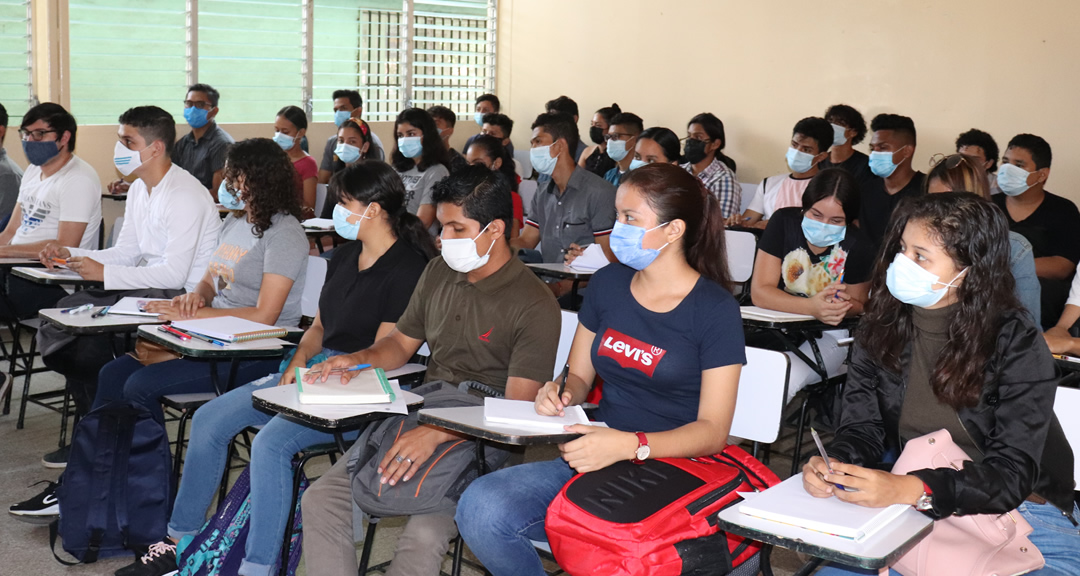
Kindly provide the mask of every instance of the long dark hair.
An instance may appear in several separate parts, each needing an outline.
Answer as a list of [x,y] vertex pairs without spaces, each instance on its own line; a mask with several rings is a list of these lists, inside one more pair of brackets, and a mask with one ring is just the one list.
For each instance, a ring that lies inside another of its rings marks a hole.
[[1015,282],[1009,271],[1010,249],[1006,219],[998,207],[967,191],[925,195],[903,201],[893,216],[877,264],[871,287],[871,299],[858,329],[858,341],[880,365],[895,373],[901,373],[900,358],[905,348],[913,340],[912,306],[901,303],[889,291],[886,285],[886,272],[895,255],[900,251],[901,236],[909,222],[917,222],[924,225],[950,256],[958,269],[968,268],[956,292],[957,302],[949,324],[949,339],[940,354],[929,382],[937,398],[955,408],[977,405],[984,385],[987,363],[994,354],[1001,324],[1006,313],[1022,308],[1014,292]]
[[736,162],[722,153],[722,151],[726,146],[726,138],[724,124],[720,119],[711,113],[706,112],[694,116],[688,123],[687,127],[693,124],[700,124],[710,139],[714,140],[719,139],[721,142],[720,146],[715,153],[715,158],[724,163],[732,172],[736,171]]
[[415,167],[422,172],[439,163],[448,168],[450,164],[449,153],[440,136],[434,120],[428,112],[420,108],[408,108],[399,113],[395,121],[395,135],[399,126],[403,123],[408,123],[422,131],[422,152],[421,161],[417,164],[413,159],[405,157],[397,148],[396,143],[392,156],[392,165],[399,173],[407,171]]
[[[469,148],[477,147],[481,150],[483,154],[493,162],[497,159],[503,160],[498,171],[507,181],[511,191],[518,192],[518,187],[517,176],[513,159],[505,147],[498,138],[488,135],[481,134],[474,138]],[[465,151],[467,156],[468,150]]]
[[850,225],[857,220],[860,212],[860,191],[856,180],[846,170],[839,168],[830,168],[821,171],[812,178],[803,194],[802,201],[802,208],[804,213],[808,211],[818,202],[832,196],[842,207],[845,217],[845,225]]
[[278,144],[271,139],[263,138],[252,138],[231,144],[227,149],[224,178],[233,188],[242,177],[244,187],[243,200],[250,208],[253,235],[261,239],[264,232],[270,228],[273,215],[280,213],[289,214],[300,220],[301,210],[296,188],[296,173],[292,162]]
[[656,213],[661,223],[679,219],[686,223],[686,231],[682,239],[683,252],[688,264],[700,274],[731,291],[732,283],[727,264],[725,240],[725,221],[719,201],[711,194],[707,192],[698,179],[685,170],[675,165],[663,163],[653,163],[631,171],[622,180],[621,185],[632,186],[641,194]]
[[638,140],[647,139],[651,139],[659,145],[663,151],[669,162],[680,162],[681,159],[679,138],[673,131],[665,127],[651,127],[638,134]]
[[340,200],[351,199],[367,204],[378,203],[387,214],[394,236],[406,243],[429,260],[438,253],[431,236],[418,218],[406,210],[404,186],[399,175],[388,165],[380,161],[361,160],[336,173],[331,179],[329,185],[330,195]]

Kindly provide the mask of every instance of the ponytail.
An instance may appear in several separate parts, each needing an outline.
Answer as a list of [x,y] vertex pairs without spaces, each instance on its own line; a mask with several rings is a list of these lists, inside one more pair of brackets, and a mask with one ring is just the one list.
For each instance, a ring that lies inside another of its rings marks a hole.
[[735,173],[737,169],[736,162],[731,158],[722,153],[719,149],[715,154],[715,158],[720,161],[728,167],[732,173]]
[[396,238],[403,241],[427,260],[434,258],[438,253],[431,235],[417,216],[403,209],[398,214],[391,216],[391,227]]
[[701,190],[704,197],[704,208],[696,239],[689,243],[684,239],[688,263],[700,274],[732,292],[733,284],[728,267],[726,251],[726,225],[720,200],[702,186]]

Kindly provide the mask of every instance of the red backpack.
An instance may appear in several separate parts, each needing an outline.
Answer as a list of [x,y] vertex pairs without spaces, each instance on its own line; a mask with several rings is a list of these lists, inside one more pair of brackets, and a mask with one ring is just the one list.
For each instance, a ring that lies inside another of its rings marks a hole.
[[762,548],[760,543],[726,534],[717,529],[718,512],[741,501],[736,492],[760,491],[781,481],[774,473],[739,447],[730,445],[718,455],[698,458],[662,458],[638,464],[623,461],[598,471],[577,475],[566,484],[549,507],[546,518],[546,531],[552,551],[561,568],[573,576],[671,576],[697,574],[724,574],[753,557]]

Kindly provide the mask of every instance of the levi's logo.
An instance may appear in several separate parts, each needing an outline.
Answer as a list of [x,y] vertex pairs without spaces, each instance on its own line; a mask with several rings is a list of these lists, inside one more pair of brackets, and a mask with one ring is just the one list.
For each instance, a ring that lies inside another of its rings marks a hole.
[[651,378],[658,364],[667,351],[636,339],[609,328],[604,332],[599,349],[599,356],[614,359],[621,367],[636,369]]

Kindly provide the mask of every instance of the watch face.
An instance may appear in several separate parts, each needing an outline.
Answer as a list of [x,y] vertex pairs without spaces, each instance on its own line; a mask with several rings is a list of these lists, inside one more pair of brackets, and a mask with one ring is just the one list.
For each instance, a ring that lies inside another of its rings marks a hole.
[[648,445],[644,445],[638,447],[635,454],[638,460],[643,460],[647,459],[650,453],[650,448]]

